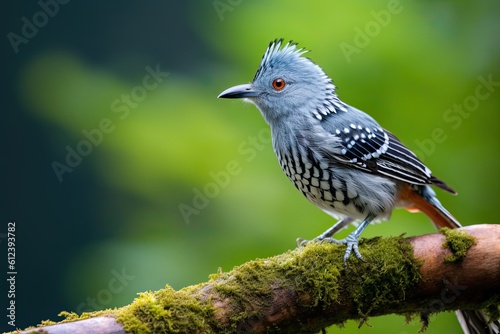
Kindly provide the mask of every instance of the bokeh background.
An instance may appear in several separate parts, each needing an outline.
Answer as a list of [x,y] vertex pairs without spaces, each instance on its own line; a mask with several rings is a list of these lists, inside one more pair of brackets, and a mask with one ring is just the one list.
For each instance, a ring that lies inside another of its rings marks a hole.
[[[465,224],[494,222],[498,211],[500,86],[481,87],[480,77],[500,82],[499,1],[367,1],[346,2],[194,1],[74,1],[46,8],[36,1],[5,2],[1,11],[2,41],[2,186],[0,245],[5,260],[7,222],[16,221],[16,325],[23,328],[46,319],[58,320],[58,311],[86,311],[130,304],[138,292],[160,289],[168,284],[177,289],[204,281],[220,267],[225,271],[252,258],[273,256],[295,247],[296,237],[313,238],[332,224],[333,220],[306,201],[281,172],[268,139],[268,128],[256,109],[239,101],[217,100],[216,95],[230,86],[251,81],[269,41],[282,36],[312,50],[308,55],[334,79],[341,99],[371,114],[423,158],[432,170],[460,192],[458,198],[438,191],[443,204]],[[397,210],[390,221],[369,227],[363,236],[417,235],[434,232],[426,217]],[[359,330],[355,321],[328,330],[332,333],[417,333],[421,325],[415,320],[406,326],[403,316],[374,317]],[[433,315],[427,334],[458,332],[458,325],[452,313]],[[143,86],[144,77],[157,68],[168,74],[158,76],[158,85]],[[71,160],[72,168],[66,161],[68,150],[79,150],[86,154]],[[57,177],[53,162],[70,167]],[[35,32],[22,26],[35,20],[40,25]],[[0,329],[11,330],[3,311]],[[86,133],[94,134],[94,144],[85,146]],[[449,110],[465,104],[462,115]],[[13,43],[13,35],[29,37]],[[2,280],[2,311],[6,293]],[[476,97],[476,88],[489,96]],[[107,132],[95,132],[102,126]]]

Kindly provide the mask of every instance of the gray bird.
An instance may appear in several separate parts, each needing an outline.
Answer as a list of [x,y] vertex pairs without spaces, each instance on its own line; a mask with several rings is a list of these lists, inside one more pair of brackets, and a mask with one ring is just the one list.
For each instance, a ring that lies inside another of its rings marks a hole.
[[[347,245],[343,263],[349,259],[352,251],[358,259],[363,259],[358,249],[358,240],[363,230],[372,222],[388,219],[394,208],[401,207],[413,212],[424,212],[437,227],[457,228],[462,226],[440,203],[430,185],[435,186],[453,194],[457,193],[444,182],[432,175],[430,170],[403,144],[394,135],[383,128],[369,115],[341,101],[335,91],[335,85],[319,66],[302,55],[308,51],[292,42],[283,45],[283,39],[271,42],[251,83],[235,86],[222,92],[218,98],[244,98],[255,105],[271,128],[273,147],[281,168],[294,185],[310,201],[326,213],[341,220],[313,240]],[[361,223],[345,239],[337,240],[331,236],[349,224],[357,221]],[[476,314],[461,315],[461,323],[469,322]],[[493,333],[478,320],[484,331],[469,331],[465,333]],[[299,239],[300,245],[310,242]]]

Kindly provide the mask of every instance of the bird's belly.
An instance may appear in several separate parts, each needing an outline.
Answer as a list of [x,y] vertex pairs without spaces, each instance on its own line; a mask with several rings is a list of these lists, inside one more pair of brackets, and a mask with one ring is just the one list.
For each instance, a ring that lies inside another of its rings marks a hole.
[[355,205],[360,201],[355,197],[359,196],[355,193],[350,193],[348,196],[347,192],[342,190],[342,187],[335,188],[330,180],[321,179],[316,177],[295,173],[296,174],[287,175],[290,180],[303,195],[310,201],[321,209],[335,216],[348,216],[357,219],[363,219],[367,215],[365,208],[363,206]]
[[305,163],[301,161],[297,164],[287,160],[279,159],[284,172],[297,189],[301,191],[307,199],[324,211],[333,216],[347,216],[359,220],[365,219],[369,213],[381,219],[388,218],[394,206],[394,201],[396,186],[393,181],[356,170],[348,169],[340,165],[322,163],[314,164],[309,162]]

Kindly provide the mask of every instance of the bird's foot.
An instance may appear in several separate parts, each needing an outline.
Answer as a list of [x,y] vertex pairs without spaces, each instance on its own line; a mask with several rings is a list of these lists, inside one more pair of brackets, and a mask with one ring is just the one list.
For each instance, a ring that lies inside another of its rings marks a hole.
[[363,257],[359,251],[358,244],[359,244],[358,239],[358,235],[354,232],[350,234],[346,238],[338,240],[334,238],[330,237],[318,237],[312,240],[307,240],[300,238],[296,240],[298,248],[304,246],[310,243],[317,242],[321,243],[324,242],[335,244],[346,244],[346,249],[343,260],[345,267],[352,252],[359,260],[364,261]]
[[335,244],[345,244],[346,246],[346,252],[345,250],[343,261],[344,259],[344,265],[346,266],[351,253],[355,253],[354,254],[358,260],[364,261],[363,257],[359,251],[358,244],[359,244],[358,237],[358,236],[353,233],[350,233],[346,238],[339,240],[332,238],[325,238],[322,242],[327,242]]

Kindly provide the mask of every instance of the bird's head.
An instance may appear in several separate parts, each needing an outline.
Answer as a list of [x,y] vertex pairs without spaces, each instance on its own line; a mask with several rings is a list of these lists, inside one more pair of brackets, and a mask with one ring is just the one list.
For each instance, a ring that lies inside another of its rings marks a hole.
[[273,121],[301,113],[310,113],[306,116],[314,116],[315,110],[321,107],[323,103],[335,97],[335,87],[330,79],[319,66],[302,55],[308,51],[297,47],[297,43],[289,42],[283,46],[283,39],[271,42],[262,59],[260,66],[251,83],[232,87],[222,92],[218,98],[244,98],[258,107],[266,121],[271,124]]

